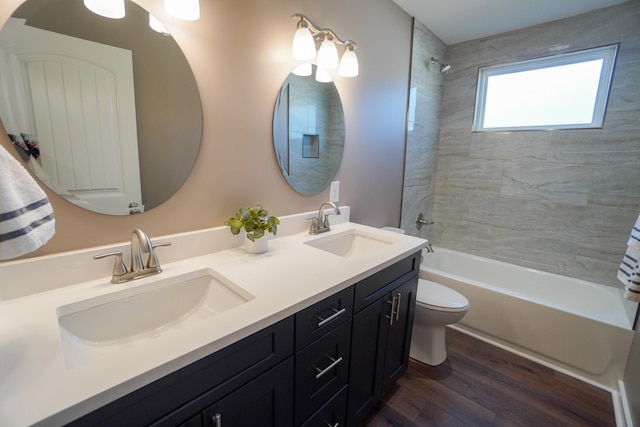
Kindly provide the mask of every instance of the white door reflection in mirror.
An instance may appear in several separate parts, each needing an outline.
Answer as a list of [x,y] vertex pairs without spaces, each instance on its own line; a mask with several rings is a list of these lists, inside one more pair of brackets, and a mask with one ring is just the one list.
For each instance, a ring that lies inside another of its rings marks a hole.
[[131,51],[22,25],[24,21],[11,18],[2,33],[0,65],[4,80],[0,90],[13,93],[2,93],[2,114],[7,132],[14,135],[31,134],[37,137],[41,154],[37,159],[31,157],[30,166],[39,178],[63,197],[71,202],[96,212],[121,215],[129,213],[129,204],[135,202],[142,211],[135,106],[132,57]]

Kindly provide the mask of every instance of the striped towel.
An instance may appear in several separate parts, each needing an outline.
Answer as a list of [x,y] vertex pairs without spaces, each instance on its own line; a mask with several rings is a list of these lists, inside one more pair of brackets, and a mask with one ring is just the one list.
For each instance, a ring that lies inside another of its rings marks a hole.
[[628,246],[639,245],[640,245],[640,215],[639,215],[635,223],[630,235],[629,239],[627,243]]
[[55,221],[52,208],[45,193],[22,165],[0,145],[0,260],[11,259],[33,251],[45,244],[55,234]]
[[625,293],[624,297],[629,300],[636,302],[640,302],[640,214],[631,232],[626,251],[617,273],[617,277],[625,286]]

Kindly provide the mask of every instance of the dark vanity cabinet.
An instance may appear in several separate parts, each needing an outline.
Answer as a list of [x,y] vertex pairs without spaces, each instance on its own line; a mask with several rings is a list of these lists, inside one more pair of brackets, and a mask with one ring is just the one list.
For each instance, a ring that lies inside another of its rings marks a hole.
[[[71,426],[191,426],[213,425],[203,416],[214,410],[226,419],[241,419],[238,410],[263,417],[258,425],[284,427],[293,425],[292,412],[293,388],[293,342],[294,320],[291,316],[231,345],[151,383],[69,424]],[[249,409],[248,402],[257,405]],[[247,395],[254,396],[248,400],[243,400]],[[249,425],[228,423],[224,425]]]
[[380,399],[407,369],[415,306],[420,258],[420,252],[416,254],[390,266],[355,285],[355,296],[348,401],[348,426],[358,426]]
[[418,252],[285,319],[123,397],[69,424],[73,426],[122,426],[245,427],[249,426],[274,427],[302,426],[307,427],[358,426],[367,414],[406,369],[414,314],[420,256]]
[[327,298],[296,314],[295,395],[295,425],[314,426],[344,426],[346,417],[346,388],[348,384],[351,341],[351,324],[353,312],[354,287],[352,286]]

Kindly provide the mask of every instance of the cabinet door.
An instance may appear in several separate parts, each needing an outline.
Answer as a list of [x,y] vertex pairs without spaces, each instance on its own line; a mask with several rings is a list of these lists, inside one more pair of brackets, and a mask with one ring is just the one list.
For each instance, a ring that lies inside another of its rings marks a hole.
[[389,315],[391,306],[390,298],[384,297],[369,306],[353,317],[351,356],[348,399],[348,426],[357,426],[378,401],[381,395],[382,385],[382,373],[384,366],[384,351],[389,320],[385,315]]
[[286,427],[293,426],[293,357],[283,362],[209,407],[203,413],[204,426],[217,427],[246,427],[250,426],[271,427]]
[[397,380],[406,370],[408,366],[409,353],[415,308],[418,278],[416,277],[394,290],[391,295],[392,301],[392,311],[386,338],[385,354],[384,375],[382,386],[382,395],[384,395]]

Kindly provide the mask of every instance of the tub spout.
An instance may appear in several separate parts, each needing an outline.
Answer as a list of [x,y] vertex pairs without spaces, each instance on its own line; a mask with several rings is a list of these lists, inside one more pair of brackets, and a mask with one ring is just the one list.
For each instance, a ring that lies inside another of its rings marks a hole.
[[434,253],[434,251],[432,247],[431,242],[428,240],[426,240],[426,242],[425,249],[427,253]]

